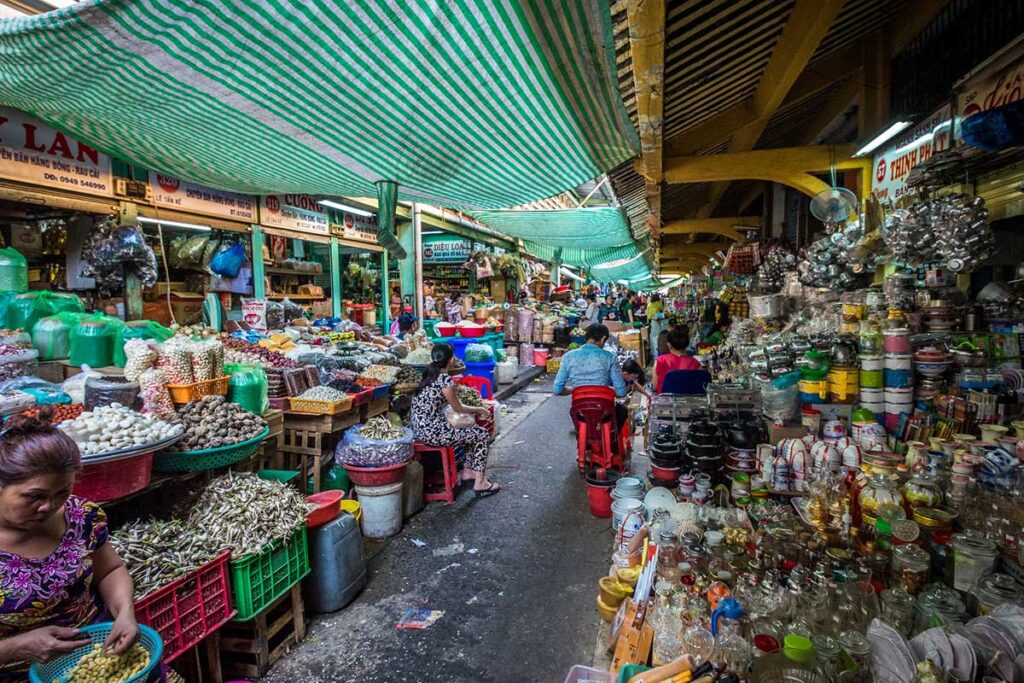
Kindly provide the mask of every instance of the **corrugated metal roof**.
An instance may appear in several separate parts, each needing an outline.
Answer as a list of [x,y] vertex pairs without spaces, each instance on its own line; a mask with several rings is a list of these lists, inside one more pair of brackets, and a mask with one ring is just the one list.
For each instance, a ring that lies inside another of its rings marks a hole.
[[779,109],[769,122],[758,141],[757,149],[767,149],[791,146],[797,144],[797,140],[805,131],[807,125],[816,118],[821,110],[827,107],[835,93],[842,88],[844,82],[840,81],[800,101]]
[[810,68],[815,61],[858,40],[883,26],[899,11],[907,4],[905,0],[846,0],[840,14],[812,56],[808,66]]

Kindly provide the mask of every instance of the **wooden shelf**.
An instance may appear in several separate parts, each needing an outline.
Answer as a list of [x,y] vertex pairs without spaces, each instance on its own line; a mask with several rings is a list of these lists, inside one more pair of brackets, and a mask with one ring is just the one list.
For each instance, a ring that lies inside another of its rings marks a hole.
[[298,294],[267,294],[265,298],[273,300],[280,300],[287,298],[296,301],[315,301],[326,300],[330,297],[324,296],[318,296]]
[[265,267],[264,272],[268,274],[281,275],[292,275],[299,276],[316,277],[324,273],[319,273],[285,268],[273,267],[269,267]]

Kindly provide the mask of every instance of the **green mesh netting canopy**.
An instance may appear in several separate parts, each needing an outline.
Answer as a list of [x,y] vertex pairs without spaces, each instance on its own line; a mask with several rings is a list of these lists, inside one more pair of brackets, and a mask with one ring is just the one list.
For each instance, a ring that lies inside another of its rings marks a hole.
[[498,231],[543,246],[594,250],[618,247],[632,243],[633,238],[627,221],[621,209],[608,207],[553,210],[495,210],[470,212],[475,219]]
[[508,207],[546,198],[598,176],[636,153],[639,144],[618,92],[609,3],[605,0],[302,0],[95,0],[33,17],[0,21],[0,104],[22,110],[110,155],[189,181],[250,194],[297,192],[319,195],[375,196],[375,181],[396,181],[401,198],[463,208]]

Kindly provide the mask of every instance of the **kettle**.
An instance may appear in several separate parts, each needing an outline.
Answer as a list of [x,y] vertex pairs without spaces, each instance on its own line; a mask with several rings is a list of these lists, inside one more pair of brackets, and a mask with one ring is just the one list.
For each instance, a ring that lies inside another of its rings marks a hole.
[[717,637],[720,631],[740,634],[741,628],[741,620],[744,613],[741,605],[736,598],[731,596],[721,598],[711,616],[711,631],[712,635]]

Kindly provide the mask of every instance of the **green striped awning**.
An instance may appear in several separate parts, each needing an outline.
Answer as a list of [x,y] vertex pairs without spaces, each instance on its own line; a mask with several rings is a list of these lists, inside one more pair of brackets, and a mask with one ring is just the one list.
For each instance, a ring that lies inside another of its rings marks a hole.
[[607,249],[630,244],[634,241],[622,209],[609,207],[553,210],[495,210],[471,212],[475,219],[496,230],[533,243],[550,247],[589,249]]
[[312,0],[94,0],[38,16],[0,21],[0,104],[23,110],[115,157],[192,182],[252,194],[298,192],[318,195],[375,196],[374,181],[398,181],[400,198],[462,208],[503,208],[546,198],[598,176],[636,153],[639,144],[618,92],[608,0]]
[[649,242],[645,239],[644,241],[606,249],[588,249],[573,247],[554,247],[529,241],[524,242],[524,248],[529,254],[546,261],[552,262],[557,258],[561,263],[566,265],[590,268],[597,265],[628,259],[649,248]]

